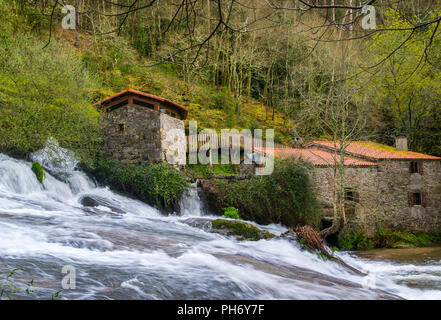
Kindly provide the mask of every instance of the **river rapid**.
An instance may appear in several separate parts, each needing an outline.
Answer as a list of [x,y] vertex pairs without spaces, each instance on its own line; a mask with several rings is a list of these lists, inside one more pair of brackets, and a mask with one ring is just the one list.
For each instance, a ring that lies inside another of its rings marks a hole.
[[[363,276],[335,262],[325,261],[313,253],[305,251],[296,243],[281,239],[253,241],[240,241],[184,224],[185,219],[203,214],[203,208],[195,190],[190,191],[181,203],[183,216],[165,216],[149,205],[118,194],[104,187],[99,187],[82,172],[64,169],[52,175],[47,171],[43,186],[39,183],[31,169],[31,163],[0,154],[0,279],[4,279],[11,270],[18,269],[11,279],[22,289],[13,296],[17,299],[49,299],[62,288],[62,268],[68,264],[76,269],[76,287],[60,292],[59,299],[396,299],[441,299],[441,257],[419,261],[400,261],[362,256],[345,251],[337,254],[349,264],[369,275]],[[104,204],[94,208],[83,206],[80,201],[85,196],[101,199]],[[285,228],[278,224],[263,227],[277,234],[284,232]],[[33,278],[32,293],[26,294],[23,290]]]

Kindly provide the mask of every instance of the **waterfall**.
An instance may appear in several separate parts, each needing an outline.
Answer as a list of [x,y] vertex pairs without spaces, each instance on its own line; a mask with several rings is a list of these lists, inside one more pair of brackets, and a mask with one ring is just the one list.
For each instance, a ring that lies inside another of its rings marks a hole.
[[180,201],[179,206],[180,204],[181,215],[186,216],[200,216],[203,214],[202,209],[202,203],[200,198],[198,194],[197,184],[197,180],[195,183],[192,183],[190,188],[185,192]]
[[[74,170],[74,161],[62,168],[45,159],[42,152],[34,156],[48,167],[43,185],[37,179],[31,169],[31,163],[0,155],[0,282],[12,270],[18,268],[13,278],[21,289],[33,278],[35,291],[28,296],[22,290],[16,294],[18,298],[47,299],[61,289],[62,268],[67,265],[76,268],[77,286],[76,290],[64,290],[60,297],[64,299],[368,299],[393,298],[397,295],[407,298],[432,297],[441,298],[441,266],[438,262],[423,266],[385,262],[369,262],[343,252],[339,256],[365,271],[377,270],[377,289],[363,287],[364,278],[333,261],[325,261],[313,253],[306,251],[297,243],[282,239],[242,241],[187,225],[183,221],[189,217],[172,216],[164,217],[159,211],[144,203],[115,193],[105,187],[96,186],[84,173]],[[187,216],[201,216],[201,206],[195,184],[182,201],[183,214]],[[431,287],[425,290],[411,284],[417,280],[424,284],[430,283]],[[280,228],[273,224],[272,231]],[[410,285],[403,284],[407,279]]]

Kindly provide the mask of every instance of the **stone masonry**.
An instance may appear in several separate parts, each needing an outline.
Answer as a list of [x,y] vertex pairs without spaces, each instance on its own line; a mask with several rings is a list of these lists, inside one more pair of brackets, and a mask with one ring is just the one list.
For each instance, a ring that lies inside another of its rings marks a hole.
[[116,160],[126,163],[149,162],[155,162],[166,161],[171,156],[178,161],[185,161],[185,134],[183,121],[144,107],[132,104],[128,104],[105,114],[105,128],[104,157]]
[[[377,162],[377,166],[365,167],[345,167],[345,186],[355,191],[359,194],[358,202],[350,201],[345,201],[347,224],[346,231],[361,231],[372,237],[377,231],[380,224],[387,230],[394,230],[416,232],[441,232],[441,161],[423,161],[424,170],[422,174],[409,172],[410,161],[385,160]],[[313,173],[313,177],[317,195],[322,204],[323,209],[322,218],[330,220],[333,214],[332,204],[333,200],[333,167],[316,167]],[[424,193],[426,198],[424,203],[413,205],[409,204],[409,193]]]

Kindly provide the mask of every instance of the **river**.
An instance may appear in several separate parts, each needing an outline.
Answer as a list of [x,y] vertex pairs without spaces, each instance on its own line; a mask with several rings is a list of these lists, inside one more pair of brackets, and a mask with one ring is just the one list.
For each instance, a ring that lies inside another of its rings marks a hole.
[[[64,289],[57,299],[396,299],[441,299],[441,261],[439,256],[420,261],[384,259],[347,252],[337,253],[347,263],[370,274],[364,277],[335,262],[326,261],[314,254],[303,250],[298,244],[281,239],[254,241],[240,241],[192,227],[182,222],[190,216],[201,216],[201,206],[195,192],[191,192],[183,202],[185,216],[163,216],[155,209],[148,205],[113,192],[107,188],[96,186],[83,172],[71,171],[53,176],[47,172],[42,186],[31,170],[31,163],[0,154],[0,280],[12,270],[18,269],[11,279],[22,289],[33,279],[32,291],[28,294],[21,290],[13,295],[14,299],[50,299],[61,287],[63,277],[62,268],[68,264],[76,269],[75,289]],[[79,200],[86,195],[102,199],[107,204],[96,208],[84,207]],[[287,229],[278,224],[264,227],[279,234]]]

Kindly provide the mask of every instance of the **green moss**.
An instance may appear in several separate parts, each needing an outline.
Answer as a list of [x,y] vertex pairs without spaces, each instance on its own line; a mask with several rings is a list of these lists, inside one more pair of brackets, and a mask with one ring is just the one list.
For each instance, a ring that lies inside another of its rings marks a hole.
[[358,142],[361,144],[365,145],[365,146],[374,148],[378,150],[391,152],[393,153],[407,155],[413,155],[414,153],[410,151],[399,150],[393,147],[386,145],[374,142],[369,141],[366,141],[362,142]]
[[237,236],[245,240],[251,240],[256,241],[262,239],[270,239],[276,236],[275,235],[267,231],[258,228],[248,223],[243,222],[239,221],[232,221],[221,219],[217,219],[212,222],[212,227],[215,229],[220,229],[227,230],[228,234]]
[[32,170],[36,176],[38,180],[42,185],[45,178],[45,173],[43,167],[37,162],[33,162],[32,166]]
[[441,233],[414,233],[402,231],[385,231],[380,224],[375,241],[377,242],[377,246],[382,247],[398,248],[409,247],[422,247],[440,243],[441,241]]
[[416,233],[401,231],[388,231],[383,229],[382,225],[380,225],[375,236],[369,238],[364,234],[360,232],[345,233],[340,238],[338,243],[339,247],[345,250],[364,250],[374,248],[411,248],[422,247],[441,244],[441,233]]

